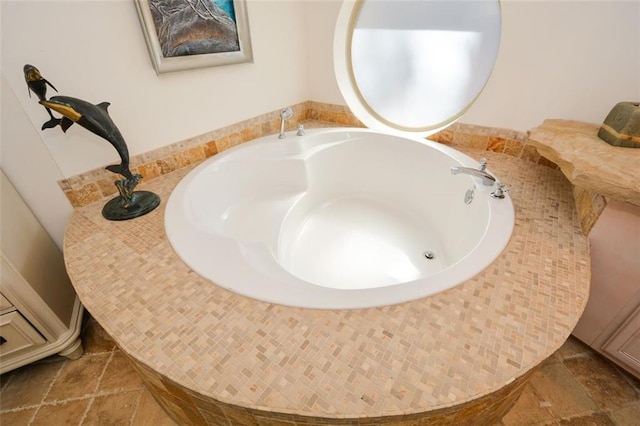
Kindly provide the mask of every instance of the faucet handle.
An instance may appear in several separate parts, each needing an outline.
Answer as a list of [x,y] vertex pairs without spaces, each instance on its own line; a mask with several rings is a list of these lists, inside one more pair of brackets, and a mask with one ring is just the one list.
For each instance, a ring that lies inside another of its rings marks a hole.
[[297,127],[297,131],[296,135],[299,136],[304,136],[305,134],[305,132],[303,124],[298,124]]
[[487,159],[485,158],[481,158],[479,161],[479,170],[481,171],[485,171],[487,166]]
[[280,115],[281,119],[286,120],[291,118],[293,114],[292,108],[290,107],[288,107],[281,110]]
[[501,199],[505,198],[505,193],[509,191],[507,187],[501,182],[497,182],[497,186],[496,188],[491,194],[492,197],[497,199]]

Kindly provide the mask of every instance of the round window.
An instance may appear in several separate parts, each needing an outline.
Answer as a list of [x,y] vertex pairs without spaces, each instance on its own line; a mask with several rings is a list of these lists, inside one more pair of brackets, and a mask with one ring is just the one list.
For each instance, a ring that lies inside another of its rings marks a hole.
[[334,65],[339,87],[351,111],[368,127],[381,130],[392,130],[424,135],[433,133],[451,124],[465,112],[479,95],[489,78],[498,53],[501,27],[500,5],[498,0],[438,0],[434,1],[360,0],[344,2],[339,15],[334,40]]

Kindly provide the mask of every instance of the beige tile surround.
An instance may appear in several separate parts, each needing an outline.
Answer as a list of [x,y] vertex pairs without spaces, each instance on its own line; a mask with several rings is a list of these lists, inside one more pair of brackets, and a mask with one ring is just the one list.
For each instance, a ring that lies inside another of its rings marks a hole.
[[[279,131],[279,111],[275,111],[148,152],[130,158],[132,173],[140,173],[143,177],[143,181],[147,182],[172,171],[197,163],[215,154],[238,144]],[[479,149],[502,153],[547,165],[556,168],[555,164],[540,156],[535,149],[527,143],[527,137],[525,133],[512,130],[457,123],[429,138],[435,141],[452,146]],[[117,196],[117,190],[113,181],[119,177],[103,168],[98,168],[57,182],[73,206],[80,207],[91,204],[103,198]],[[287,130],[293,130],[300,123],[310,120],[322,122],[332,125],[363,127],[362,123],[344,106],[307,101],[293,106],[294,115],[287,123]]]
[[[485,271],[454,289],[417,301],[381,308],[343,311],[307,310],[264,303],[233,294],[199,277],[178,259],[167,241],[163,228],[164,205],[146,216],[126,222],[108,222],[100,216],[101,202],[76,209],[65,235],[65,257],[70,276],[83,303],[132,361],[161,405],[180,423],[250,422],[264,424],[419,424],[435,421],[470,420],[487,413],[482,400],[504,401],[501,407],[492,407],[490,414],[501,416],[512,404],[528,374],[563,344],[583,311],[588,294],[589,266],[586,237],[581,233],[568,181],[527,145],[522,134],[505,130],[497,136],[485,128],[473,127],[474,133],[461,132],[470,128],[460,125],[435,137],[475,157],[486,156],[492,169],[509,187],[516,209],[516,225],[513,237],[502,255]],[[152,190],[166,200],[174,185],[193,167],[189,166],[144,181],[139,188]],[[335,117],[314,116],[313,108],[308,108],[303,120],[337,118],[341,111],[329,111]]]

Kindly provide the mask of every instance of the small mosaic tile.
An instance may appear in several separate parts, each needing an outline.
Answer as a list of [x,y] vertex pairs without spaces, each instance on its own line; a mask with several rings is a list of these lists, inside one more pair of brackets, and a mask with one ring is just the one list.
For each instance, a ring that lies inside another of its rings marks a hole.
[[[585,307],[589,285],[589,261],[586,237],[582,234],[573,201],[571,186],[559,171],[506,153],[510,144],[520,143],[517,135],[504,131],[504,154],[491,150],[491,131],[479,138],[488,150],[459,148],[474,158],[487,157],[492,169],[509,188],[517,214],[514,233],[504,252],[486,270],[456,288],[423,299],[387,307],[340,311],[293,308],[257,301],[232,293],[195,274],[176,256],[164,234],[164,203],[148,215],[126,222],[108,222],[101,217],[101,202],[76,209],[66,232],[64,251],[68,272],[83,304],[137,366],[142,376],[169,413],[187,424],[233,418],[271,419],[276,424],[420,424],[426,419],[458,419],[507,411],[528,374],[565,342]],[[151,190],[166,200],[174,187],[195,163],[142,182],[139,188]],[[307,116],[323,116],[306,103]],[[326,114],[328,118],[345,111],[329,108]],[[441,137],[456,139],[455,129]]]

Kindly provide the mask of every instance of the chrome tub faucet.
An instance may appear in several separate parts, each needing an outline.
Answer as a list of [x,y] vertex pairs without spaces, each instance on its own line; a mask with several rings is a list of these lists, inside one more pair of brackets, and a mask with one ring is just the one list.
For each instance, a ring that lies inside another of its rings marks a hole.
[[282,139],[286,138],[285,131],[285,122],[292,117],[293,113],[292,108],[288,107],[280,111],[281,124],[280,125],[280,132],[278,138]]
[[[455,175],[460,173],[469,175],[480,178],[484,186],[492,186],[496,184],[495,190],[491,193],[491,197],[498,199],[502,199],[505,198],[505,193],[509,191],[503,183],[496,180],[496,178],[487,172],[486,173],[487,160],[483,158],[479,161],[480,165],[478,169],[475,169],[466,167],[452,166],[451,169],[451,173]],[[470,204],[473,200],[475,189],[475,184],[473,189],[468,190],[465,196],[465,203]]]
[[480,161],[480,165],[478,169],[475,169],[466,167],[452,166],[451,169],[451,173],[455,175],[460,173],[469,175],[480,178],[484,186],[492,186],[496,182],[496,178],[487,172],[486,171],[487,160],[483,158]]

